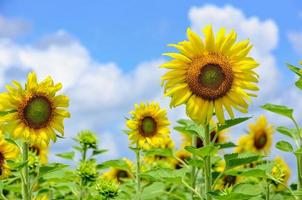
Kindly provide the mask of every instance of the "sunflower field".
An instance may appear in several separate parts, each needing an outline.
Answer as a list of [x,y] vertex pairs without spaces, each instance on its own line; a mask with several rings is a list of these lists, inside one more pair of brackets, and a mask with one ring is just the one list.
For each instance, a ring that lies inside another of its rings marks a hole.
[[[1,128],[0,147],[0,197],[5,200],[77,200],[210,200],[302,200],[302,131],[294,116],[294,110],[284,105],[277,105],[269,103],[262,105],[263,113],[258,116],[250,116],[248,112],[249,105],[257,96],[259,76],[254,70],[261,64],[249,55],[252,45],[249,40],[238,41],[236,30],[228,32],[223,27],[215,33],[210,24],[202,30],[203,37],[187,28],[187,39],[175,44],[168,44],[175,50],[162,54],[170,59],[160,66],[165,74],[161,77],[164,94],[170,101],[170,109],[180,106],[185,106],[187,118],[179,119],[174,127],[167,116],[167,111],[160,106],[158,102],[137,102],[129,113],[125,113],[125,129],[119,134],[127,134],[129,142],[129,151],[135,153],[135,159],[124,158],[99,162],[99,156],[107,152],[99,142],[96,134],[89,130],[80,130],[74,140],[76,144],[71,152],[61,152],[55,156],[66,160],[66,163],[48,162],[48,154],[51,143],[60,142],[64,136],[64,120],[73,116],[68,112],[69,98],[60,93],[63,84],[57,83],[50,77],[40,81],[35,72],[29,72],[25,86],[15,80],[6,85],[5,92],[0,94],[0,124]],[[297,174],[292,174],[289,165],[279,156],[272,158],[269,154],[274,147],[296,157]],[[291,127],[271,124],[265,116],[269,112],[288,118],[292,123]],[[237,142],[231,141],[228,136],[232,134],[232,128],[246,121],[250,123]],[[288,69],[297,75],[295,86],[297,90],[302,89],[302,69],[288,63]],[[178,132],[182,139],[182,145],[176,145],[170,135],[172,131]],[[288,140],[280,140],[273,146],[273,138],[275,134],[281,134]],[[291,181],[291,176],[295,176],[296,183]]]

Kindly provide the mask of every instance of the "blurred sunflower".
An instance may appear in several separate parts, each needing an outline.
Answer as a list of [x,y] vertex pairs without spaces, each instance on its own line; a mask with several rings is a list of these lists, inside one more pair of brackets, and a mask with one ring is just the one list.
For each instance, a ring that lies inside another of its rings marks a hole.
[[[223,130],[219,132],[217,132],[217,128],[216,124],[214,120],[211,120],[210,123],[210,128],[211,132],[210,133],[210,137],[211,141],[212,141],[216,144],[223,143],[227,140],[227,136],[225,135],[227,132],[227,130]],[[193,145],[192,144],[192,139],[190,135],[183,133],[183,140],[182,147],[189,146]],[[196,143],[196,147],[199,148],[203,147],[204,145],[202,139],[199,137],[197,137]],[[215,138],[215,142],[214,140]]]
[[[173,165],[174,163],[174,168],[176,169],[180,169],[184,167],[182,162],[186,163],[191,157],[191,153],[190,153],[187,151],[183,149],[181,149],[176,152],[176,156],[179,160],[175,159]],[[180,159],[182,161],[179,161]]]
[[[216,185],[215,186],[215,190],[222,190],[233,186],[240,182],[242,178],[239,176],[227,175],[223,175],[218,181]],[[225,162],[222,160],[220,160],[214,168],[215,173],[216,172],[220,172],[220,173],[224,171],[225,167]]]
[[236,43],[237,34],[233,31],[227,35],[225,34],[226,30],[224,28],[220,29],[215,39],[211,26],[207,26],[203,30],[205,37],[204,41],[195,33],[188,28],[187,33],[188,41],[184,41],[170,45],[178,50],[180,53],[168,53],[162,54],[174,59],[165,63],[160,67],[170,69],[162,78],[166,96],[171,96],[171,101],[170,106],[175,107],[186,103],[186,111],[189,117],[195,121],[203,124],[209,122],[214,111],[220,123],[224,123],[225,119],[224,114],[224,108],[226,109],[230,117],[234,117],[233,108],[245,113],[247,112],[248,104],[247,102],[251,96],[257,96],[245,90],[255,91],[259,90],[255,83],[258,83],[258,75],[252,70],[258,66],[253,58],[249,57],[248,54],[252,47],[247,40]]
[[8,114],[0,117],[0,122],[7,124],[13,137],[18,138],[23,138],[30,141],[32,143],[37,143],[41,146],[46,146],[49,142],[51,138],[54,142],[56,139],[56,130],[63,135],[64,133],[64,127],[63,122],[64,118],[70,117],[69,113],[66,109],[69,103],[68,97],[61,95],[55,95],[62,87],[61,83],[55,85],[50,76],[40,83],[38,83],[35,72],[29,73],[24,89],[19,82],[13,81],[13,86],[7,85],[6,87],[8,91],[0,94],[0,110],[9,112]]
[[[123,183],[126,179],[130,179],[133,178],[133,175],[131,171],[123,170],[125,169],[115,168],[111,168],[109,171],[105,172],[102,174],[102,178],[106,179],[107,180],[114,181],[118,183]],[[128,164],[129,169],[133,169],[133,163],[129,160],[125,158],[122,159],[126,162],[127,166]]]
[[[0,137],[0,179],[3,179],[7,177],[10,173],[10,169],[7,163],[7,160],[15,160],[19,154],[19,149],[14,145],[8,142],[1,136]],[[0,134],[1,135],[2,135],[2,131]]]
[[272,125],[268,124],[267,120],[265,116],[260,116],[257,120],[255,124],[250,124],[249,127],[249,140],[248,138],[245,144],[247,152],[248,151],[258,153],[263,153],[266,155],[268,154],[272,145],[273,135],[274,130]]
[[170,131],[168,126],[170,123],[166,115],[166,110],[160,108],[159,104],[155,103],[148,103],[146,104],[142,103],[139,105],[135,103],[135,110],[130,112],[131,118],[127,120],[126,124],[129,129],[128,134],[131,144],[137,144],[139,148],[148,149],[152,147],[163,147],[163,141],[167,138],[169,138]]
[[39,157],[39,160],[41,164],[47,164],[48,160],[48,147],[42,147],[38,145],[34,144],[30,146],[29,149],[32,152],[37,156]]
[[235,147],[235,152],[240,153],[242,153],[246,151],[246,144],[253,139],[249,136],[251,135],[244,135],[240,136],[240,137],[237,142],[237,147]]
[[[287,185],[288,181],[290,177],[291,172],[289,167],[287,164],[281,157],[278,156],[274,159],[275,165],[272,170],[272,176],[279,181],[285,185]],[[279,191],[281,191],[285,189],[285,187],[281,184],[277,182],[273,181],[274,190]]]
[[[146,164],[146,166],[150,167],[166,167],[170,168],[173,167],[175,160],[176,159],[171,156],[159,154],[155,154],[150,155],[145,155],[143,158],[143,164]],[[165,138],[167,139],[164,139],[162,144],[162,148],[166,149],[170,149],[172,150],[174,146],[174,142],[169,138]]]

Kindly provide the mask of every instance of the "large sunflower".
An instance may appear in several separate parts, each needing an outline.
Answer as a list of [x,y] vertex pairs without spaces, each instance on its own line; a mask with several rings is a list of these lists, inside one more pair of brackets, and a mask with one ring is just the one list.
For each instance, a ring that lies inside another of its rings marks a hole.
[[55,95],[62,87],[61,83],[55,85],[50,76],[38,84],[37,78],[35,72],[29,73],[24,89],[19,82],[13,81],[13,85],[7,85],[6,87],[8,91],[0,94],[0,110],[10,113],[0,117],[0,122],[6,124],[14,138],[23,138],[30,141],[32,143],[39,144],[39,146],[47,146],[50,140],[56,140],[56,130],[63,135],[64,133],[64,127],[63,123],[64,119],[70,117],[69,112],[65,109],[68,107],[69,101],[68,97],[61,95]]
[[268,124],[267,120],[265,116],[260,116],[257,120],[255,124],[250,124],[249,127],[249,133],[247,137],[250,138],[246,140],[245,147],[247,151],[258,153],[263,153],[266,155],[268,154],[272,145],[273,135],[274,130],[272,125]]
[[135,110],[130,112],[131,118],[127,120],[126,125],[130,130],[128,131],[129,139],[132,144],[137,144],[139,148],[148,149],[154,147],[160,147],[165,148],[164,141],[169,137],[170,131],[168,126],[170,123],[167,118],[165,110],[160,108],[159,104],[155,103],[151,103],[147,104],[142,103],[139,105],[135,103]]
[[247,40],[235,43],[237,35],[233,30],[227,36],[224,29],[220,29],[215,39],[211,26],[207,26],[203,31],[205,35],[204,41],[195,33],[188,29],[187,31],[188,41],[183,41],[177,44],[170,45],[177,49],[180,53],[165,53],[165,55],[174,59],[165,63],[161,66],[170,70],[162,77],[164,88],[164,92],[166,96],[171,96],[171,101],[170,106],[175,107],[182,104],[186,104],[186,111],[189,117],[198,122],[203,123],[208,123],[212,117],[214,111],[220,123],[224,123],[225,119],[224,114],[224,108],[232,119],[234,117],[233,108],[245,113],[247,112],[248,104],[247,102],[251,97],[256,95],[246,91],[257,91],[258,87],[254,84],[258,82],[258,75],[253,71],[258,65],[253,58],[247,56],[252,47]]
[[[6,178],[9,174],[10,173],[10,169],[7,163],[7,160],[15,160],[19,154],[19,152],[18,148],[14,145],[8,142],[1,136],[0,137],[0,179]],[[2,135],[2,130],[0,134]]]

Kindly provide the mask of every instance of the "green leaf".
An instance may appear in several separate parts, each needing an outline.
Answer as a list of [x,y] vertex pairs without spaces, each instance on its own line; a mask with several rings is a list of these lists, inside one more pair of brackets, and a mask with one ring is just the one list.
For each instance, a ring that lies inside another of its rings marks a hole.
[[302,89],[302,78],[299,79],[299,80],[295,82],[296,87],[299,87],[297,88]]
[[289,108],[285,106],[272,104],[266,104],[260,107],[271,112],[281,115],[288,117],[288,118],[293,119],[292,113],[293,115],[293,109]]
[[68,152],[64,153],[56,154],[56,156],[69,160],[73,160],[75,155],[75,152]]
[[218,132],[219,132],[223,130],[231,127],[246,121],[250,119],[252,117],[245,117],[241,118],[236,118],[227,120],[226,119],[224,124],[218,124]]
[[228,142],[226,143],[220,143],[215,145],[219,146],[219,149],[233,148],[238,146],[232,142]]
[[151,150],[144,151],[145,156],[156,156],[156,155],[160,156],[173,157],[173,153],[171,149],[157,148],[153,148],[155,149],[149,149]]
[[110,160],[108,161],[107,161],[101,164],[101,166],[105,167],[103,168],[108,168],[110,167],[119,169],[127,171],[131,172],[129,171],[131,171],[128,164],[127,165],[126,161],[122,160]]
[[290,64],[287,64],[288,68],[296,74],[301,77],[302,75],[300,70],[301,69]]
[[14,145],[16,145],[20,150],[21,148],[18,143],[14,140],[10,138],[5,138],[6,141]]
[[238,192],[249,195],[254,196],[256,196],[261,195],[262,191],[260,187],[261,186],[257,184],[241,183],[236,185],[235,185],[233,189],[233,192]]
[[214,192],[209,192],[210,195],[214,197],[215,200],[247,200],[252,199],[250,198],[256,196],[254,195],[246,194],[237,192],[233,192],[222,195],[220,193],[220,195]]
[[40,167],[40,175],[42,178],[45,174],[60,170],[65,169],[63,168],[69,167],[69,165],[65,165],[60,163],[50,163],[52,164],[45,165]]
[[231,154],[225,154],[224,157],[226,164],[226,169],[230,169],[238,166],[248,164],[258,160],[262,157],[261,156],[257,154],[249,153],[233,153]]
[[283,126],[280,126],[276,128],[277,131],[282,134],[291,138],[293,138],[294,132],[293,134],[293,130]]
[[203,158],[207,156],[212,156],[216,155],[218,151],[218,147],[216,147],[213,145],[208,145],[210,146],[200,147],[202,148],[197,148],[190,146],[186,146],[185,149],[194,155],[198,156]]
[[92,155],[93,156],[101,154],[108,152],[108,150],[106,149],[101,149],[99,150],[98,148],[97,150],[93,150]]
[[174,129],[180,132],[190,135],[190,136],[195,135],[199,136],[203,138],[204,136],[204,130],[203,126],[202,126],[191,120],[183,119],[177,121],[180,126],[178,126],[174,127]]
[[148,179],[152,181],[165,181],[176,182],[180,183],[183,176],[184,178],[186,170],[184,169],[177,170],[165,168],[160,168],[158,169],[152,170],[141,174],[141,177],[144,178]]
[[293,148],[291,144],[289,142],[285,141],[278,141],[276,144],[276,148],[277,148],[282,151],[289,152],[293,152]]
[[160,196],[162,192],[163,193],[165,189],[165,184],[160,182],[155,182],[145,188],[144,189],[142,193],[141,198],[145,200],[153,200]]

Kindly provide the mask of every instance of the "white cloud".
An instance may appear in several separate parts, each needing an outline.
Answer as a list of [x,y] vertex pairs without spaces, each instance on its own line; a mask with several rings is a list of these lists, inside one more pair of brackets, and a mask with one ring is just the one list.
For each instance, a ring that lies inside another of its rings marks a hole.
[[289,32],[288,35],[287,35],[290,42],[293,48],[297,54],[302,55],[302,32]]
[[4,37],[13,38],[23,34],[29,30],[30,28],[30,27],[29,23],[21,19],[8,19],[2,16],[0,16],[0,37]]

